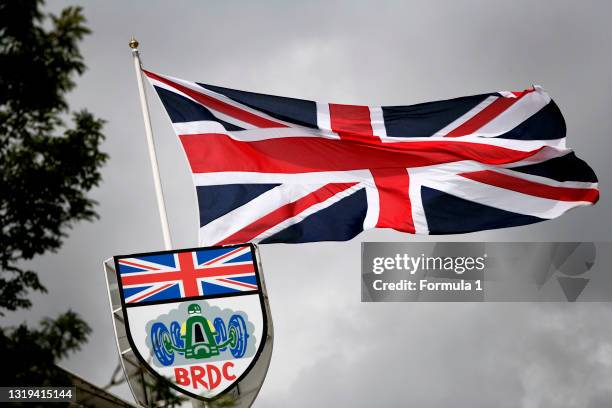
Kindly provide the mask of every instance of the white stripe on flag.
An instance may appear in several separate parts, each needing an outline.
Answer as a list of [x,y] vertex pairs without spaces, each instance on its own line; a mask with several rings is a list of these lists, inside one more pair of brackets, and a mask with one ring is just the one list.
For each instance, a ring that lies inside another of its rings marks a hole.
[[[204,263],[197,265],[205,268],[210,267],[217,267],[231,260],[241,256],[246,253],[250,252],[250,247],[245,247],[233,252],[226,253],[221,255],[216,258],[206,261]],[[234,262],[230,264],[234,266],[237,265],[251,264],[250,260],[243,262]]]
[[455,174],[437,174],[432,177],[424,177],[423,185],[436,189],[461,198],[504,210],[516,213],[535,216],[540,218],[549,219],[558,217],[570,209],[579,206],[589,205],[592,203],[582,202],[567,202],[538,197],[478,182]]
[[[219,286],[226,287],[226,288],[241,291],[254,290],[258,289],[256,285],[250,283],[246,283],[237,281],[236,283],[229,281],[235,277],[239,277],[239,275],[233,275],[227,278],[221,278],[217,277],[213,278],[203,278],[197,279],[200,287],[201,287],[201,282],[204,282]],[[219,280],[223,279],[223,281]]]
[[429,232],[425,211],[423,205],[421,193],[422,179],[421,177],[424,172],[414,172],[410,169],[408,169],[409,179],[409,197],[411,206],[413,226],[414,226],[416,234],[428,234]]
[[285,184],[275,187],[243,205],[201,227],[199,231],[199,240],[201,246],[213,245],[234,234],[264,216],[284,205],[297,200],[320,188],[328,182],[320,182],[316,184],[301,185],[291,184]]
[[287,126],[296,126],[296,125],[273,117],[263,112],[240,103],[224,95],[205,88],[193,82],[170,76],[157,74],[158,75],[192,90],[232,106],[243,111],[248,112],[261,118]]
[[[168,289],[179,281],[166,281],[157,283],[148,288],[133,295],[125,299],[125,303],[131,303],[142,298],[146,301],[146,297],[150,296],[156,292],[161,292],[166,289]],[[144,285],[124,285],[123,288],[126,289],[136,287],[146,286]],[[182,286],[181,288],[181,295],[183,295]]]
[[373,131],[374,135],[382,139],[387,138],[386,126],[385,125],[382,107],[378,106],[372,106],[374,107],[369,107],[370,113],[371,126]]
[[[189,100],[195,103],[204,107],[208,110],[218,119],[234,125],[244,129],[253,129],[257,127],[249,123],[242,121],[238,119],[224,114],[213,109],[206,105],[202,104],[194,99],[192,97],[173,87],[157,80],[149,77],[147,77],[151,84],[161,88],[165,89]],[[223,133],[226,130],[219,124],[219,125]]]
[[340,139],[338,134],[332,131],[331,123],[331,119],[329,107],[329,103],[316,102],[317,114],[317,122],[318,132],[321,137],[325,137],[335,139]]
[[496,96],[489,96],[466,113],[432,135],[432,136],[437,137],[442,137],[446,135],[466,122],[479,113],[496,100],[499,98]]
[[244,172],[225,172],[203,173],[193,173],[193,179],[195,186],[219,185],[232,184],[268,184],[272,183],[291,184],[301,184],[339,183],[362,182],[367,185],[373,185],[371,174],[369,170],[354,170],[350,171],[311,172],[305,173],[266,173]]
[[324,201],[318,203],[309,207],[293,217],[287,219],[262,233],[253,239],[253,242],[259,242],[283,230],[304,220],[306,217],[330,206],[344,198],[354,193],[365,186],[357,184],[349,188],[338,193]]
[[482,137],[493,137],[501,135],[513,129],[535,114],[547,105],[551,100],[550,96],[538,86],[536,90],[525,95],[515,103],[492,120],[476,131],[475,134]]

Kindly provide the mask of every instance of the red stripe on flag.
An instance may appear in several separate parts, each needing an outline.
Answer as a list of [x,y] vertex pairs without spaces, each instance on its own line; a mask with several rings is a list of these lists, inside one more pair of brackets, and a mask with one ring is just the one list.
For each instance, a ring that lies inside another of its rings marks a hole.
[[356,140],[371,139],[373,135],[369,107],[365,106],[351,105],[335,104],[329,103],[330,120],[332,131],[336,132],[344,140]]
[[216,279],[219,281],[226,283],[233,284],[244,287],[252,289],[257,289],[257,286],[255,285],[250,284],[237,281],[228,279]]
[[489,170],[465,173],[460,174],[461,176],[479,182],[533,196],[549,199],[569,202],[582,201],[594,203],[598,201],[599,193],[598,189],[588,188],[579,188],[557,187],[535,182]]
[[413,223],[411,205],[409,194],[409,176],[406,169],[398,169],[388,168],[386,169],[373,169],[371,170],[379,195],[379,218],[376,227],[383,228],[389,228],[410,233],[415,233],[415,228]]
[[447,163],[464,160],[472,160],[491,165],[507,164],[528,158],[545,147],[525,152],[502,147],[470,142],[450,142],[439,140],[416,142],[401,142],[389,144],[369,145],[358,143],[348,143],[334,139],[299,137],[261,140],[248,142],[237,141],[224,134],[179,135],[193,173],[200,173],[232,171],[272,173],[298,173],[320,171],[337,171],[380,168],[408,168]]
[[229,236],[215,245],[222,245],[239,242],[247,242],[258,236],[271,228],[288,219],[299,214],[310,207],[326,200],[341,192],[346,190],[358,183],[330,183],[293,202],[287,204],[271,212],[248,225],[239,231]]
[[128,303],[134,303],[139,301],[146,297],[151,296],[160,292],[164,290],[174,284],[175,283],[170,283],[165,285],[151,292],[145,293],[145,294],[134,299],[129,301]]
[[214,258],[204,263],[203,265],[209,265],[213,263],[217,262],[230,256],[246,248],[242,247],[239,247],[241,248],[237,248],[223,255],[216,258]]
[[182,281],[184,292],[185,297],[198,296],[200,293],[199,289],[199,285],[197,281],[197,271],[195,270],[194,259],[194,252],[182,252],[177,254],[180,267],[180,272],[182,275]]
[[525,95],[534,91],[534,89],[532,89],[519,92],[513,92],[516,98],[504,97],[500,97],[464,123],[447,134],[446,137],[457,137],[469,135],[481,128],[494,119],[518,101]]
[[150,266],[148,266],[135,263],[124,260],[119,260],[119,263],[123,265],[131,266],[149,270],[158,270],[160,269]]
[[148,71],[143,70],[146,76],[166,84],[184,93],[203,105],[232,117],[248,123],[260,128],[283,128],[287,127],[286,125],[264,118],[209,96],[203,93],[198,92],[153,73]]

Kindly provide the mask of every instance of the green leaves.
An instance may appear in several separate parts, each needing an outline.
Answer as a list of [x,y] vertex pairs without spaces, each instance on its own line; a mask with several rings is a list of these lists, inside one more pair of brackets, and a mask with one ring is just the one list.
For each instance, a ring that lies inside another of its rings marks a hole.
[[54,320],[49,318],[44,319],[41,323],[40,337],[41,341],[41,345],[52,353],[55,359],[60,359],[66,357],[69,353],[80,349],[80,345],[86,341],[88,336],[91,333],[91,329],[87,323],[81,319],[72,311],[70,310]]
[[[56,114],[67,109],[65,94],[75,86],[73,78],[75,74],[82,74],[86,68],[77,44],[91,31],[84,25],[85,21],[80,7],[69,7],[63,10],[59,16],[41,14],[39,7],[42,2],[38,0],[23,0],[18,2],[7,0],[3,0],[0,9],[0,65],[2,72],[0,79],[0,105],[6,105],[16,113],[27,113],[33,110],[43,112],[52,112]],[[47,31],[42,27],[49,19],[52,25]]]
[[31,306],[27,296],[29,290],[44,290],[35,272],[22,269],[20,262],[60,247],[69,229],[78,221],[95,219],[94,201],[87,197],[87,193],[101,182],[100,168],[107,159],[107,155],[99,150],[104,138],[102,131],[104,122],[85,110],[72,113],[72,123],[66,127],[63,119],[69,111],[65,96],[75,85],[74,78],[86,69],[78,44],[89,31],[80,7],[67,7],[58,15],[46,15],[40,11],[41,0],[16,1],[0,0],[0,264],[0,312]]
[[[95,201],[87,197],[87,193],[101,182],[100,168],[109,157],[99,149],[104,140],[103,129],[104,121],[85,110],[70,113],[65,95],[75,86],[74,77],[83,73],[86,67],[78,45],[89,31],[80,7],[67,7],[58,16],[41,13],[41,0],[0,0],[0,312],[30,307],[29,290],[46,292],[35,271],[24,269],[22,261],[59,249],[69,230],[77,221],[96,219]],[[91,332],[89,325],[71,310],[54,319],[44,319],[38,328],[31,328],[24,324],[17,327],[0,329],[0,350],[10,357],[11,367],[0,371],[0,384],[20,386],[70,385],[71,381],[67,373],[56,365],[57,361],[80,348]],[[183,400],[162,383],[154,385],[154,393],[169,406],[177,406]],[[70,125],[63,123],[66,117],[72,117]]]
[[[0,1],[0,312],[30,307],[29,290],[46,292],[36,272],[22,267],[23,261],[60,247],[68,230],[76,221],[95,219],[94,202],[85,195],[101,181],[100,168],[108,157],[98,149],[105,138],[102,131],[104,121],[83,110],[72,114],[72,123],[67,127],[62,120],[69,111],[65,96],[75,85],[74,76],[82,73],[86,67],[77,45],[88,32],[80,7],[68,7],[57,16],[46,15],[40,11],[41,0]],[[24,324],[17,327],[0,329],[0,350],[11,358],[11,368],[0,371],[0,383],[25,386],[64,385],[71,384],[66,372],[57,367],[56,362],[79,348],[87,339],[91,328],[71,310],[54,319],[44,319],[38,328],[30,328]]]
[[86,340],[91,331],[90,327],[73,312],[69,311],[53,319],[46,319],[41,322],[39,329],[32,329],[24,324],[14,328],[6,328],[0,329],[0,348],[6,356],[11,356],[11,367],[0,371],[0,381],[3,385],[22,386],[50,386],[69,385],[70,381],[65,372],[56,366],[56,361],[79,349]]

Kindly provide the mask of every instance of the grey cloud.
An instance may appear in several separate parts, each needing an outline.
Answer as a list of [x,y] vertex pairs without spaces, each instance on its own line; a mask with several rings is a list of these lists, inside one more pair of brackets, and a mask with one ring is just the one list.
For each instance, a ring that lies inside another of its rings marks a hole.
[[[63,364],[98,385],[107,382],[117,358],[101,261],[114,254],[161,249],[162,244],[133,71],[127,41],[133,34],[139,37],[144,65],[157,72],[242,89],[313,99],[370,104],[406,104],[502,89],[521,89],[535,83],[543,85],[558,102],[567,120],[569,143],[594,168],[601,180],[602,199],[596,207],[574,210],[559,219],[527,227],[449,237],[415,237],[382,230],[365,233],[351,243],[265,246],[261,249],[277,336],[272,365],[255,407],[311,406],[530,407],[611,406],[609,305],[360,304],[359,240],[426,240],[573,241],[610,240],[612,221],[608,192],[612,190],[609,151],[611,94],[608,86],[612,69],[611,2],[529,1],[499,2],[475,1],[437,2],[422,1],[204,2],[199,1],[81,2],[94,33],[83,44],[88,70],[69,99],[74,108],[86,107],[107,120],[105,149],[112,157],[104,171],[104,184],[92,194],[100,203],[100,222],[76,225],[62,250],[32,261],[50,291],[48,295],[35,297],[33,310],[8,315],[4,323],[36,320],[71,307],[80,312],[95,329],[90,343]],[[171,227],[176,248],[196,245],[197,212],[188,169],[160,103],[149,97]],[[52,11],[79,1],[49,1]],[[116,391],[130,399],[127,386]]]

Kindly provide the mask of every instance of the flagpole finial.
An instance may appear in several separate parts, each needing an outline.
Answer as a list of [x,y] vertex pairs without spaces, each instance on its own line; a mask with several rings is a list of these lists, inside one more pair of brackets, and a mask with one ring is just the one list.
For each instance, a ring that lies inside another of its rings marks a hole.
[[133,35],[132,37],[128,44],[131,49],[136,50],[138,48],[139,44],[139,43]]

